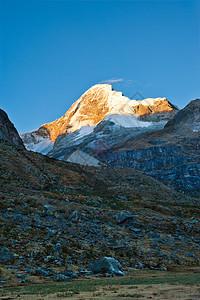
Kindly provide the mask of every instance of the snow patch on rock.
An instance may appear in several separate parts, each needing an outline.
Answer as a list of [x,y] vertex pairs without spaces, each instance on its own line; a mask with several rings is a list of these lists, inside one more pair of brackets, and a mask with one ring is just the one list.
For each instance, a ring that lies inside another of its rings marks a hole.
[[[23,134],[22,133],[21,137],[27,150],[40,153],[44,155],[45,155],[50,151],[54,148],[53,147],[54,143],[48,137],[44,137],[33,132],[28,133],[26,133],[26,140],[24,137],[25,135]],[[27,138],[28,134],[29,134],[29,137],[27,141]]]
[[100,162],[96,159],[90,155],[80,150],[76,150],[70,155],[66,161],[83,165],[99,167],[100,166]]
[[92,133],[94,129],[96,126],[96,125],[92,126],[84,126],[80,128],[77,132],[77,136],[76,139],[78,139],[90,134],[91,133]]
[[141,121],[136,117],[132,115],[125,115],[114,114],[110,115],[107,115],[104,120],[108,120],[114,123],[119,126],[127,128],[132,127],[147,127],[152,126],[152,122],[145,122]]

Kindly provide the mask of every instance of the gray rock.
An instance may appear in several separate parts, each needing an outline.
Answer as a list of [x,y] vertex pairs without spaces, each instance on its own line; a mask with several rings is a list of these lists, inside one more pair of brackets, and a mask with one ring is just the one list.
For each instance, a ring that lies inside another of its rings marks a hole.
[[38,268],[32,271],[31,274],[37,276],[46,276],[44,277],[52,276],[54,272],[53,272],[51,268],[39,267]]
[[134,217],[130,212],[126,211],[122,211],[118,213],[115,218],[116,218],[117,223],[121,224],[126,222],[129,221],[133,221]]
[[127,200],[127,197],[125,196],[121,196],[121,195],[117,197],[122,200]]
[[71,213],[68,219],[72,221],[77,222],[81,219],[80,213],[77,211],[75,211]]
[[18,283],[30,283],[30,279],[28,278],[20,280],[19,279]]
[[129,231],[130,230],[136,233],[141,233],[141,229],[136,228],[132,227],[129,227]]
[[51,262],[55,261],[56,258],[54,256],[50,255],[44,258],[44,262]]
[[78,277],[77,273],[72,271],[72,270],[65,269],[65,270],[59,273],[62,275],[64,275],[71,278],[78,278]]
[[93,262],[89,265],[89,269],[95,274],[101,273],[102,274],[109,274],[113,276],[125,276],[124,272],[121,269],[121,264],[115,259],[111,257],[104,257],[94,262]]
[[62,282],[67,282],[71,280],[71,278],[62,274],[59,274],[55,276],[54,279],[55,281]]
[[83,276],[89,276],[93,275],[93,272],[92,271],[84,270],[81,268],[80,267],[78,275],[85,277]]

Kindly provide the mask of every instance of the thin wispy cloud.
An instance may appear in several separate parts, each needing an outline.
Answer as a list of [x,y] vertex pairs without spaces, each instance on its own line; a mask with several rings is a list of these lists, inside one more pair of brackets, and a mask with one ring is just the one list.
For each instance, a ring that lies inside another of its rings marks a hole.
[[122,78],[117,79],[115,78],[110,78],[112,79],[105,80],[100,83],[113,83],[122,82],[125,80]]
[[139,94],[141,97],[141,99],[146,97],[142,96],[143,95],[148,94],[148,89],[152,86],[151,83],[148,83],[142,82],[136,79],[132,79],[116,78],[114,77],[109,79],[101,81],[100,84],[109,84],[113,85],[115,89],[122,92],[130,98],[132,99],[135,94],[138,96]]
[[112,78],[110,79],[104,80],[99,83],[106,83],[110,84],[115,83],[120,83],[124,86],[137,86],[135,85],[139,86],[148,87],[152,85],[149,82],[148,84],[141,82],[137,80],[127,79],[129,80],[127,80],[123,78]]

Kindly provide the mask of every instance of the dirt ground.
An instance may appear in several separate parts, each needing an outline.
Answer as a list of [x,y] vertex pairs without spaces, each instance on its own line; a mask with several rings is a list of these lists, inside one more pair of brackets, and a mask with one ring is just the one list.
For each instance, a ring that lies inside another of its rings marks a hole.
[[193,286],[187,285],[179,285],[157,284],[155,285],[142,285],[114,286],[109,286],[103,287],[99,286],[95,292],[81,292],[78,294],[73,294],[69,292],[60,293],[52,294],[46,296],[36,295],[8,295],[1,298],[1,300],[17,299],[30,300],[51,300],[58,299],[62,300],[67,298],[72,299],[108,299],[156,299],[154,300],[163,299],[171,299],[176,300],[180,299],[189,300],[196,299],[200,299],[200,285]]

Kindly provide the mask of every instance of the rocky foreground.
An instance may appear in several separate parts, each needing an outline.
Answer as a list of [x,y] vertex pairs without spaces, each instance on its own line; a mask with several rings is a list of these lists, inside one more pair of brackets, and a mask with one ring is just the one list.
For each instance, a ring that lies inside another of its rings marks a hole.
[[88,167],[57,160],[25,150],[23,146],[12,143],[12,138],[8,139],[2,130],[3,137],[0,141],[0,232],[1,236],[0,255],[0,265],[1,287],[14,284],[25,284],[43,280],[66,281],[87,276],[122,276],[135,269],[156,270],[167,270],[179,266],[198,266],[200,261],[200,221],[199,217],[200,209],[200,202],[196,198],[188,197],[169,188],[158,181],[134,170],[122,168],[102,167]]

